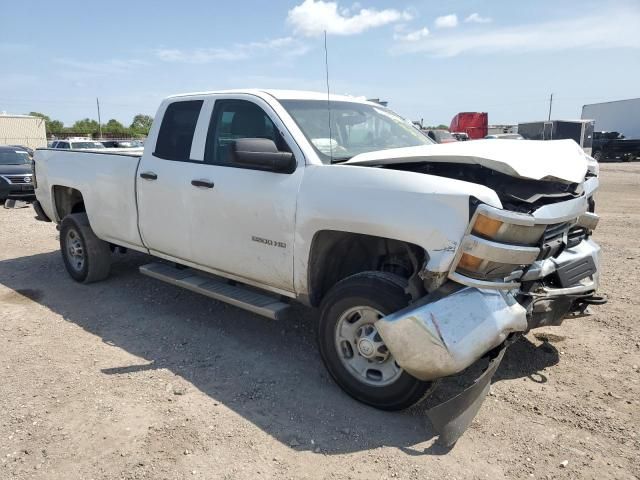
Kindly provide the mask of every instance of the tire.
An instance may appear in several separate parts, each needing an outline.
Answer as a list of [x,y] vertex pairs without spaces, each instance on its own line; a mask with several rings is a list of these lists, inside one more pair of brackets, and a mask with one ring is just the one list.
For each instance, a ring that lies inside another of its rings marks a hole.
[[81,283],[90,283],[99,281],[108,277],[111,265],[111,251],[108,243],[101,240],[96,236],[90,226],[87,215],[83,213],[69,214],[62,220],[60,230],[60,247],[66,270],[73,279]]
[[[421,381],[405,372],[397,365],[388,351],[386,360],[382,360],[386,348],[374,327],[370,328],[366,322],[394,312],[407,306],[409,298],[405,293],[406,281],[401,277],[385,272],[368,271],[356,274],[339,282],[330,290],[321,303],[321,315],[318,333],[319,350],[326,367],[338,385],[347,393],[361,402],[383,410],[401,410],[417,403],[430,393],[433,382]],[[374,344],[374,357],[365,358],[365,354],[371,355],[370,344]],[[356,333],[352,342],[350,333],[355,329]]]
[[593,154],[592,158],[598,162],[600,162],[604,160],[602,151],[599,150],[594,153]]

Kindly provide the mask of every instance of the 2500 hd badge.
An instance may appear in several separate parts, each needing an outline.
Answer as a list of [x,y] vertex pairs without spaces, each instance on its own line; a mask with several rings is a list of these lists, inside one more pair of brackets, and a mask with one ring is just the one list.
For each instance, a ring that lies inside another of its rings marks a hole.
[[272,240],[256,236],[252,236],[252,241],[270,246],[273,246],[282,248],[286,248],[286,243],[280,241]]

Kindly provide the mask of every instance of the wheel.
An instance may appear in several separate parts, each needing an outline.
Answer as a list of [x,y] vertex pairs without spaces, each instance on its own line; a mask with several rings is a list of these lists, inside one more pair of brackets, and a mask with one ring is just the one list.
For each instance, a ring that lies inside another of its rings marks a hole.
[[111,252],[108,243],[101,240],[96,236],[91,228],[86,214],[81,213],[67,215],[61,222],[60,235],[60,246],[63,259],[67,271],[74,280],[83,283],[89,283],[99,281],[108,277],[111,264]]
[[400,410],[419,402],[429,393],[432,383],[418,380],[402,370],[384,344],[374,324],[380,318],[407,306],[409,297],[403,292],[407,282],[399,276],[384,272],[371,271],[356,274],[337,283],[324,298],[321,305],[321,316],[318,334],[320,352],[327,369],[341,388],[359,401],[384,410]]
[[602,151],[599,150],[595,152],[594,151],[593,156],[594,160],[595,160],[598,162],[602,162],[600,161],[604,160]]

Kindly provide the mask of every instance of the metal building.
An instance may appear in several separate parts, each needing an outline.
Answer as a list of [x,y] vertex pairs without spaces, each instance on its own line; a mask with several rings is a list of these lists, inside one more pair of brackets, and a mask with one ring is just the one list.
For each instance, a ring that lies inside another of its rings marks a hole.
[[640,98],[615,101],[584,105],[582,111],[581,118],[595,119],[595,131],[619,132],[629,139],[635,139],[640,138]]
[[38,117],[26,115],[15,115],[0,113],[0,145],[22,145],[33,149],[47,146],[46,132],[44,120]]

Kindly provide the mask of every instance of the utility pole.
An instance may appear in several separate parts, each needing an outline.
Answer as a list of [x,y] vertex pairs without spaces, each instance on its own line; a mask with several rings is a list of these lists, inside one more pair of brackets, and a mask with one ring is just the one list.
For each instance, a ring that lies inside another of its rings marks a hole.
[[553,93],[551,93],[549,101],[549,106],[548,121],[552,120],[551,119],[552,106],[553,98]]
[[99,100],[100,99],[96,98],[97,108],[98,119],[99,129],[99,136],[101,140],[102,138],[101,122],[100,109]]

